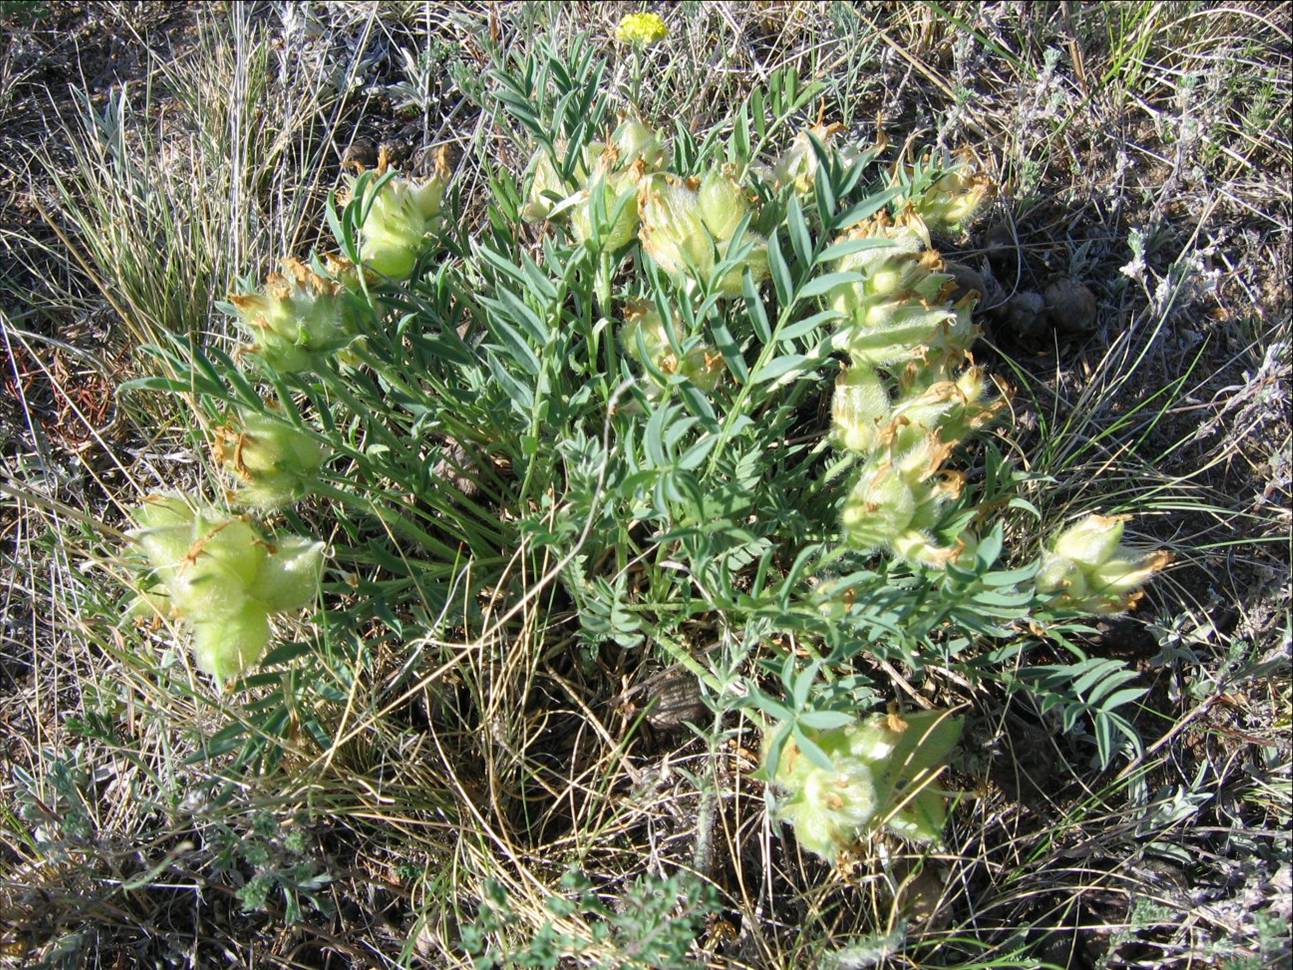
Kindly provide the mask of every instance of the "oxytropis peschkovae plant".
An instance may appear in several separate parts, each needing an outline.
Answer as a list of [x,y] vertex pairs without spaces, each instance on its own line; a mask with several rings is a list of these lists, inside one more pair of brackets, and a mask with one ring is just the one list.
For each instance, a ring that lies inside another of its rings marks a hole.
[[[952,710],[868,714],[887,692],[867,677],[866,657],[903,662],[917,674],[934,663],[1005,681],[984,646],[1047,619],[1124,610],[1166,557],[1122,547],[1123,518],[1094,516],[1060,533],[1038,559],[1019,549],[1006,567],[1004,510],[1030,509],[1012,472],[982,434],[1006,415],[1004,389],[973,359],[975,292],[959,292],[933,243],[968,226],[990,187],[971,159],[935,156],[879,174],[878,152],[841,145],[839,128],[820,124],[796,135],[779,157],[766,149],[801,116],[815,89],[780,71],[725,125],[702,135],[655,130],[633,104],[616,116],[601,62],[583,42],[570,49],[540,49],[493,72],[499,103],[528,140],[520,179],[489,162],[484,225],[469,233],[443,155],[423,182],[386,169],[360,173],[327,211],[340,254],[284,262],[284,273],[232,297],[229,308],[250,340],[235,359],[214,348],[159,348],[171,376],[137,385],[194,396],[235,507],[257,511],[262,523],[166,495],[145,501],[136,536],[152,571],[154,602],[191,625],[201,666],[222,680],[250,669],[267,648],[270,615],[322,602],[316,619],[332,645],[306,662],[366,670],[365,628],[388,629],[399,642],[435,643],[451,607],[457,638],[507,635],[518,612],[497,603],[544,603],[562,662],[593,668],[600,651],[656,652],[696,673],[716,707],[738,707],[763,730],[763,775],[803,849],[832,861],[879,827],[922,842],[940,838],[950,796],[940,780],[963,725]],[[332,583],[322,582],[323,544],[295,535],[328,520]],[[324,745],[336,724],[320,703],[309,731]]]
[[[862,631],[867,640],[899,639],[866,602],[867,589],[888,608],[903,599],[893,581],[904,574],[929,588],[922,609],[903,602],[911,646],[894,650],[916,662],[939,622],[978,611],[971,632],[1004,634],[984,619],[1021,620],[1034,610],[1115,611],[1129,605],[1128,594],[1165,563],[1165,556],[1122,553],[1101,575],[1059,566],[1052,551],[1039,564],[993,573],[1004,536],[989,511],[1003,496],[965,496],[966,473],[956,465],[973,438],[1005,413],[1005,392],[973,358],[975,292],[960,292],[931,239],[961,232],[987,197],[991,185],[968,152],[953,160],[932,155],[894,167],[887,186],[863,186],[874,152],[828,147],[840,129],[820,123],[797,136],[783,155],[761,164],[751,156],[748,113],[740,115],[724,161],[680,131],[673,147],[634,114],[623,117],[609,141],[629,139],[632,150],[578,142],[579,126],[560,141],[533,124],[546,101],[517,82],[503,99],[511,107],[526,94],[533,110],[515,114],[540,142],[532,159],[525,217],[559,226],[590,260],[631,260],[645,269],[611,316],[641,397],[645,456],[627,456],[628,483],[655,487],[650,515],[677,538],[658,554],[690,563],[693,584],[702,587],[706,609],[723,602],[728,623],[748,622],[765,611],[752,603],[780,564],[788,585],[807,585],[809,556],[817,558],[819,614],[835,621],[824,642],[837,641],[826,660],[847,659],[864,645],[837,643]],[[778,813],[794,823],[801,844],[830,859],[881,821],[916,838],[935,839],[941,829],[945,796],[926,786],[960,733],[960,720],[947,712],[881,721],[830,705],[829,664],[814,663],[806,683],[784,656],[786,692],[799,693],[793,709],[749,689],[755,704],[769,714],[764,772],[784,796]],[[797,468],[789,428],[809,387],[832,370],[835,353],[843,355],[831,400],[832,426]],[[590,614],[619,618],[621,643],[642,635],[644,611],[624,610],[623,573],[616,586],[580,578],[572,586]],[[724,468],[722,455],[761,440],[774,454],[783,489],[768,489],[766,463],[742,482],[740,460]],[[722,550],[725,527],[748,541],[736,544],[754,579],[751,594],[736,595],[733,549]],[[887,563],[883,571],[833,575],[835,563]],[[810,472],[827,440],[842,453],[824,472]],[[838,482],[835,529],[825,519],[827,482]],[[778,491],[762,529],[748,527],[769,491]],[[653,600],[673,585],[657,574],[644,584]],[[778,514],[807,527],[797,536],[775,527]],[[780,624],[794,595],[783,587],[777,599]],[[657,613],[650,637],[668,643]],[[924,780],[893,802],[905,782],[918,775]],[[802,533],[827,539],[815,548],[802,542]],[[768,306],[762,284],[771,277],[774,304]]]

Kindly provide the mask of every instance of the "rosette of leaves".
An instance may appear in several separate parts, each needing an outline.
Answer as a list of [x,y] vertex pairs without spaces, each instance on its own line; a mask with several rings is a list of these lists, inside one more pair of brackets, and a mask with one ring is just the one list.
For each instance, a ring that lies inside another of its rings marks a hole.
[[1138,551],[1121,543],[1127,516],[1108,516],[1092,514],[1057,535],[1043,555],[1036,581],[1037,592],[1054,594],[1056,605],[1083,612],[1102,614],[1114,614],[1133,608],[1143,595],[1142,585],[1171,561],[1171,555],[1164,550]]
[[270,615],[302,609],[315,599],[322,572],[323,544],[300,536],[266,537],[245,518],[225,516],[210,507],[192,505],[185,497],[174,494],[150,494],[133,514],[137,527],[129,533],[146,558],[158,585],[145,595],[152,609],[184,621],[192,630],[194,656],[200,668],[222,682],[235,676],[259,659],[270,639]]
[[827,730],[803,730],[808,743],[802,747],[792,736],[777,752],[765,741],[764,772],[776,790],[775,817],[791,824],[800,846],[832,863],[868,830],[882,827],[917,841],[936,842],[941,836],[947,813],[947,794],[930,784],[961,736],[962,721],[945,711],[925,711],[913,714],[870,716]]

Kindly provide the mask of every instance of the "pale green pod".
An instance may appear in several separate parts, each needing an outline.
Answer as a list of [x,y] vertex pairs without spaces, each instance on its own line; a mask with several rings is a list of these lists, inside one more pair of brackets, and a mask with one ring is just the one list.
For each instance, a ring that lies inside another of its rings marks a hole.
[[710,345],[701,345],[690,349],[684,357],[679,370],[689,381],[706,394],[711,393],[716,389],[727,369],[720,353]]
[[598,172],[582,195],[582,200],[571,209],[571,229],[576,239],[581,242],[592,241],[594,199],[599,197],[607,225],[603,227],[601,246],[606,252],[613,252],[627,245],[636,238],[639,225],[639,214],[636,202],[640,169],[634,168],[612,175]]
[[953,234],[961,232],[986,200],[993,184],[979,169],[977,160],[969,151],[964,151],[958,164],[940,177],[917,199],[912,200],[913,207],[932,230]]
[[[917,394],[910,394],[901,398],[893,405],[893,419],[901,425],[898,447],[902,449],[911,447],[934,431],[944,427],[947,419],[962,400],[954,382],[944,381],[936,383]],[[953,440],[944,435],[939,436],[946,440]]]
[[[745,273],[749,272],[756,285],[768,277],[769,269],[766,238],[754,233],[746,233],[742,238],[742,245],[751,245],[750,250],[739,263],[720,278],[716,288],[719,294],[728,298],[739,297],[743,292]],[[731,251],[732,241],[726,241],[721,244],[721,252],[724,259]]]
[[1035,585],[1038,592],[1045,593],[1062,592],[1069,587],[1072,577],[1081,571],[1073,561],[1046,550],[1042,556],[1041,565],[1035,579]]
[[1125,547],[1120,547],[1115,556],[1087,573],[1088,596],[1084,602],[1095,613],[1117,613],[1131,608],[1139,600],[1141,587],[1171,561],[1171,555],[1163,550],[1138,555]]
[[176,527],[191,527],[194,520],[194,511],[185,499],[176,493],[156,493],[146,496],[141,505],[134,513],[133,517],[142,529],[162,529]]
[[1116,556],[1088,572],[1091,591],[1107,595],[1122,596],[1139,588],[1160,568],[1155,557],[1133,559]]
[[[257,531],[245,520],[238,518],[213,520],[189,550],[188,559],[200,568],[228,576],[247,586],[254,582],[268,553],[267,547]],[[208,520],[201,519],[204,526]]]
[[[706,203],[702,205],[698,181],[685,182],[672,176],[643,179],[639,192],[640,240],[643,248],[663,271],[680,285],[690,278],[705,281],[712,276],[717,260],[725,258],[735,240],[732,236],[747,210],[737,206],[749,206],[743,199],[733,203],[731,193],[736,184],[717,175],[710,181]],[[757,282],[767,277],[768,270],[767,241],[756,233],[746,233],[741,239],[741,248],[748,248],[738,265],[723,274],[716,284],[716,291],[726,298],[742,294],[744,274],[749,271]]]
[[387,277],[403,280],[410,275],[421,255],[432,246],[444,223],[443,200],[450,178],[444,150],[437,157],[433,175],[419,184],[397,174],[379,185],[380,179],[367,184],[362,202],[363,222],[360,228],[360,258],[366,267]]
[[656,130],[651,128],[635,115],[629,115],[622,120],[611,136],[611,144],[618,152],[621,165],[626,167],[641,159],[648,172],[660,171],[668,162],[668,149],[665,141]]
[[[699,344],[692,347],[679,359],[669,338],[664,322],[651,301],[638,300],[627,302],[624,312],[624,325],[620,332],[620,344],[626,354],[639,363],[665,375],[680,373],[706,393],[713,392],[726,370],[720,354],[709,344]],[[682,333],[675,328],[674,338],[682,342]],[[644,346],[647,354],[645,360],[641,354]]]
[[192,544],[168,585],[176,609],[187,618],[196,619],[228,615],[243,609],[249,591],[267,555],[265,545],[249,524],[238,518],[214,522],[199,520],[199,536]]
[[243,412],[238,424],[217,428],[214,452],[217,461],[239,479],[240,487],[232,496],[240,505],[264,508],[276,508],[300,499],[316,479],[327,453],[313,436],[268,413]]
[[899,739],[898,733],[889,728],[884,717],[869,717],[846,727],[842,733],[844,748],[851,756],[873,765],[887,761],[896,749]]
[[836,444],[846,450],[862,454],[870,453],[878,444],[881,426],[890,416],[890,398],[884,383],[872,368],[864,366],[855,366],[846,369],[838,376],[832,398],[832,433]]
[[560,177],[546,148],[540,147],[531,161],[532,175],[526,201],[520,211],[521,218],[528,223],[540,222],[547,218],[555,205],[569,194],[569,190]]
[[[859,266],[876,265],[865,284],[848,284],[853,299],[858,299],[857,287],[861,286],[866,297],[876,300],[886,300],[906,297],[913,292],[913,287],[926,277],[927,272],[922,265],[915,250],[900,251],[889,255],[887,250],[880,249],[861,252],[854,255],[885,254],[885,258],[876,264],[871,261],[855,261]],[[847,257],[840,262],[849,261]]]
[[875,816],[878,806],[871,770],[863,763],[847,757],[837,757],[830,771],[817,767],[808,774],[790,815],[797,839],[804,848],[830,861],[857,839],[867,824]]
[[299,485],[295,480],[282,476],[266,476],[250,482],[245,483],[229,494],[230,501],[243,508],[269,510],[283,508],[302,499],[303,493]]
[[636,300],[627,302],[624,311],[624,324],[620,332],[620,344],[625,353],[640,363],[644,364],[639,343],[646,348],[648,359],[658,368],[660,359],[672,350],[663,320],[651,301]]
[[911,714],[868,717],[831,731],[808,732],[831,762],[829,767],[821,767],[802,753],[793,740],[784,746],[772,782],[778,792],[776,817],[793,825],[800,846],[832,862],[864,832],[883,823],[896,833],[925,842],[938,840],[946,817],[946,794],[928,786],[961,736],[962,721],[942,711],[924,711]]
[[1107,561],[1117,550],[1122,538],[1126,516],[1107,516],[1091,514],[1062,532],[1055,538],[1052,548],[1057,555],[1088,567],[1095,567]]
[[939,423],[940,437],[945,441],[953,442],[962,440],[991,423],[1007,404],[1002,398],[989,399],[988,394],[989,385],[982,367],[969,367],[954,381],[959,399]]
[[203,560],[190,560],[182,562],[165,584],[174,609],[182,617],[193,619],[207,617],[224,616],[242,609],[247,599],[247,586],[240,578],[217,566],[210,558]]
[[920,357],[925,349],[935,342],[956,315],[943,307],[900,301],[873,305],[863,316],[854,318],[856,325],[847,332],[843,348],[857,361],[879,366],[890,365]]
[[181,497],[174,495],[149,495],[133,516],[140,527],[131,531],[131,536],[146,556],[150,565],[163,580],[170,579],[183,563],[195,537],[194,512]]
[[321,576],[323,544],[295,536],[284,536],[271,545],[247,520],[227,517],[207,507],[193,509],[178,495],[151,495],[133,517],[144,526],[134,534],[164,582],[162,588],[143,593],[142,603],[158,613],[175,616],[193,625],[195,654],[201,668],[224,681],[257,660],[269,639],[268,613],[299,609],[314,601]]
[[941,545],[927,532],[916,529],[908,529],[891,540],[889,548],[899,559],[937,569],[945,569],[948,564],[957,560],[962,555],[963,547],[958,545],[950,546]]
[[260,292],[231,295],[230,300],[236,310],[240,324],[253,340],[251,349],[269,369],[283,373],[295,373],[310,369],[321,355],[333,354],[345,347],[356,336],[364,309],[356,297],[338,283],[319,276],[298,260],[288,259],[283,262],[283,274],[272,274]]
[[831,307],[849,314],[870,303],[906,297],[919,282],[942,266],[935,253],[921,255],[928,241],[918,225],[907,222],[894,224],[883,214],[863,223],[841,241],[868,240],[882,244],[845,255],[835,263],[835,271],[857,273],[865,277],[862,281],[843,284],[832,290],[829,299]]
[[639,206],[641,221],[639,236],[643,248],[664,272],[679,283],[689,276],[708,278],[714,267],[714,245],[701,216],[696,192],[685,183],[671,175],[660,179],[644,180],[640,189]]
[[698,201],[705,226],[716,240],[729,241],[749,211],[749,203],[744,191],[728,170],[715,167],[708,172],[701,181],[697,191]]
[[317,595],[322,573],[324,543],[297,536],[288,536],[275,542],[273,551],[266,558],[255,585],[254,595],[272,613],[297,610],[310,605]]
[[[810,134],[826,147],[831,147],[836,135],[844,129],[840,124],[817,124],[797,134],[788,147],[770,166],[762,169],[764,176],[778,189],[789,187],[800,196],[806,198],[813,192],[819,164],[809,138]],[[839,150],[845,165],[852,164],[860,154],[854,146],[845,146]]]
[[906,529],[915,513],[916,502],[909,484],[889,464],[867,467],[845,502],[840,521],[847,541],[856,548],[867,550],[884,546]]
[[270,638],[268,616],[263,606],[249,601],[238,611],[216,618],[198,620],[194,624],[194,655],[200,669],[222,682],[231,679],[253,664],[261,656]]

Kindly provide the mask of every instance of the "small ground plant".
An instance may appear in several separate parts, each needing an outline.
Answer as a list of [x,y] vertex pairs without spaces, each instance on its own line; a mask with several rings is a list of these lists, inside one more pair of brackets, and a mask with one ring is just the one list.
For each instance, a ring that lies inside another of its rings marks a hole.
[[[730,124],[704,132],[656,129],[608,87],[604,64],[580,41],[497,65],[492,80],[498,98],[530,141],[526,171],[495,167],[485,191],[467,195],[442,153],[424,180],[380,163],[349,178],[327,207],[336,251],[286,254],[281,275],[246,283],[226,304],[246,339],[233,352],[185,341],[152,348],[162,373],[127,388],[182,395],[208,434],[216,473],[204,494],[145,497],[133,533],[141,606],[170,628],[242,712],[212,740],[211,754],[234,750],[243,768],[273,768],[301,744],[331,753],[355,735],[347,708],[383,640],[408,655],[407,678],[439,699],[442,724],[487,731],[497,698],[452,690],[454,668],[504,639],[525,638],[539,660],[576,675],[654,657],[690,671],[720,722],[758,730],[771,817],[789,823],[799,846],[833,864],[863,850],[860,840],[881,827],[918,842],[937,843],[957,784],[944,768],[963,728],[957,710],[900,710],[892,686],[864,673],[862,657],[919,673],[931,663],[1092,717],[1103,763],[1137,737],[1118,709],[1141,694],[1106,663],[1095,667],[1065,637],[1085,615],[1121,612],[1168,557],[1121,546],[1123,515],[1044,524],[1055,537],[1044,549],[1011,546],[1015,520],[1040,515],[1018,490],[1024,479],[983,432],[1010,426],[1006,384],[974,360],[976,291],[961,286],[934,244],[961,231],[991,191],[972,158],[928,152],[884,162],[882,146],[851,146],[829,125],[791,131],[811,93],[781,74],[743,104]],[[1069,648],[1073,664],[1020,670],[1024,633]],[[271,617],[310,606],[315,630],[271,646]],[[524,797],[504,812],[520,833],[537,824]],[[509,766],[523,790],[537,769],[525,758]],[[543,945],[577,946],[568,926]],[[482,928],[505,934],[496,906]],[[477,930],[467,949],[492,953]]]

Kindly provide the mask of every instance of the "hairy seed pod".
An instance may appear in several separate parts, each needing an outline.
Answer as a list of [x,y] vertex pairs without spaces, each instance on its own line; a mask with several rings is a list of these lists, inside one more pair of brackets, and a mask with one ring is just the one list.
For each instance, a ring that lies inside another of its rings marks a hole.
[[1115,553],[1121,541],[1127,516],[1105,516],[1093,513],[1062,532],[1055,538],[1052,548],[1058,556],[1088,567],[1096,567],[1108,561]]
[[[837,135],[844,130],[842,125],[836,124],[818,124],[798,133],[784,152],[774,160],[770,166],[759,166],[755,170],[778,191],[789,188],[802,198],[808,197],[813,191],[819,166],[818,158],[810,139],[814,138],[826,148],[831,148]],[[860,154],[854,146],[844,146],[838,150],[845,165],[850,165],[858,159]]]
[[[699,190],[706,182],[684,181],[670,175],[644,180],[639,193],[640,237],[643,248],[663,271],[680,285],[689,279],[709,280],[718,262],[726,259],[736,239],[733,234],[748,211],[748,202],[727,176],[710,174],[703,206]],[[745,272],[749,271],[757,282],[767,277],[768,269],[766,239],[748,231],[741,238],[741,244],[747,251],[743,259],[717,281],[717,290],[723,297],[740,296]]]
[[257,292],[231,295],[230,300],[237,312],[239,324],[254,341],[249,349],[268,369],[280,373],[298,373],[313,368],[321,356],[333,354],[347,345],[357,333],[364,309],[359,300],[344,287],[315,273],[297,259],[283,261],[283,273],[270,276],[264,288]]
[[1140,598],[1142,586],[1172,560],[1166,551],[1140,552],[1121,544],[1125,523],[1130,517],[1092,514],[1060,533],[1043,554],[1035,582],[1038,593],[1055,594],[1057,605],[1097,614],[1116,614],[1132,608]]
[[890,462],[870,463],[864,470],[845,502],[841,516],[841,523],[848,543],[860,550],[871,550],[885,547],[908,527],[915,513],[916,501],[911,485]]
[[837,379],[832,400],[832,434],[838,447],[857,453],[868,454],[875,449],[880,439],[882,425],[891,417],[890,397],[883,382],[875,371],[863,365],[846,368]]
[[983,172],[978,159],[968,148],[964,148],[948,163],[941,164],[929,159],[912,166],[897,165],[891,183],[904,190],[902,198],[913,212],[918,215],[933,232],[953,235],[961,233],[982,205],[993,188],[991,181]]
[[323,565],[323,544],[292,535],[270,542],[246,519],[228,517],[204,506],[195,506],[176,494],[149,495],[133,516],[140,527],[131,532],[162,586],[149,601],[192,626],[195,656],[200,667],[222,681],[239,673],[259,657],[269,640],[269,615],[306,607],[316,595]]
[[[792,739],[783,746],[771,782],[777,792],[776,817],[792,825],[800,846],[832,862],[867,830],[882,824],[900,834],[923,841],[936,841],[941,835],[946,809],[946,796],[927,787],[932,775],[944,762],[960,737],[961,720],[941,711],[925,711],[899,717],[895,715],[864,717],[837,729],[805,732],[830,763],[823,766],[804,753]],[[772,750],[765,740],[765,759]]]
[[637,196],[639,183],[646,177],[644,165],[640,160],[625,170],[613,170],[605,154],[595,167],[587,187],[577,194],[578,202],[571,210],[571,229],[578,242],[590,242],[594,240],[593,223],[596,207],[600,206],[604,223],[599,241],[602,250],[613,252],[627,245],[637,237],[639,223]]
[[560,177],[546,148],[540,146],[529,164],[532,171],[529,191],[525,202],[520,211],[521,218],[528,223],[540,222],[547,219],[554,206],[569,194],[569,190]]
[[217,428],[213,451],[217,461],[240,481],[233,498],[244,507],[277,508],[299,500],[309,489],[326,457],[326,451],[313,436],[268,413],[244,412],[237,423]]
[[[679,358],[654,302],[641,300],[627,302],[624,311],[624,325],[620,332],[620,344],[625,353],[640,364],[650,375],[654,371],[667,376],[677,373],[682,375],[704,392],[709,393],[716,388],[726,368],[721,356],[710,344],[686,342],[690,345]],[[684,344],[683,334],[675,322],[673,338],[680,346]],[[658,392],[660,385],[653,385],[654,391]]]
[[647,173],[658,172],[664,168],[668,160],[669,152],[667,142],[659,132],[645,124],[637,115],[631,114],[624,116],[611,136],[610,143],[618,152],[620,166],[626,168],[641,160]]
[[418,184],[398,174],[386,180],[376,179],[365,186],[361,207],[364,216],[360,231],[360,258],[367,268],[392,279],[405,279],[411,274],[420,256],[431,247],[444,222],[443,201],[450,177],[445,150],[437,154],[433,176]]

